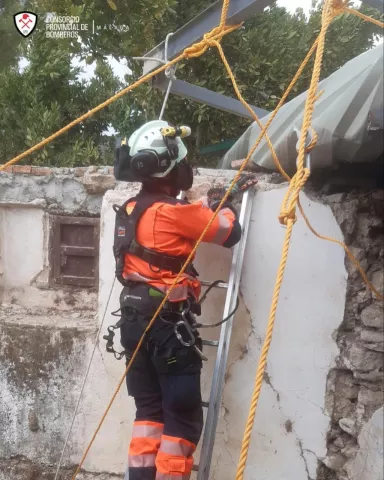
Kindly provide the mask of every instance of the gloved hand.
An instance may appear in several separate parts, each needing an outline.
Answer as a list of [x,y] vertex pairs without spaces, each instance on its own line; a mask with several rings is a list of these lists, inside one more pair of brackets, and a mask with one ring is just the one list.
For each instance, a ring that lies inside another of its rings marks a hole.
[[229,198],[233,198],[234,197],[240,193],[243,193],[251,187],[257,184],[258,180],[254,174],[242,174],[232,190]]
[[[243,174],[235,185],[223,207],[224,208],[229,206],[228,204],[233,200],[236,195],[243,193],[247,190],[252,186],[258,183],[256,176],[252,174]],[[229,187],[220,186],[218,187],[213,187],[207,192],[208,205],[211,210],[215,211],[218,205],[224,196]]]
[[221,187],[211,187],[207,194],[208,206],[212,211],[215,211],[218,205],[224,196],[226,192],[226,188],[223,186],[219,186]]

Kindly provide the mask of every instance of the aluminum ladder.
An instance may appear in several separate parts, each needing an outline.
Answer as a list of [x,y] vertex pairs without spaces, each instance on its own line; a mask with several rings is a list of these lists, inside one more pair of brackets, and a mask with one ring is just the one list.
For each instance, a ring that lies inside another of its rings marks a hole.
[[[224,381],[230,344],[234,315],[228,321],[221,326],[221,331],[219,341],[202,340],[204,345],[218,348],[215,364],[211,387],[210,398],[208,402],[203,402],[203,407],[208,408],[206,420],[203,435],[201,452],[199,465],[194,465],[193,470],[198,472],[197,480],[209,480],[209,476],[214,445],[224,385]],[[249,227],[254,195],[254,190],[250,189],[245,192],[243,196],[239,220],[242,230],[242,236],[240,241],[234,248],[232,258],[228,284],[222,283],[217,285],[217,288],[226,288],[227,292],[224,310],[222,319],[224,319],[234,310],[239,290],[243,261]],[[209,286],[212,282],[202,281],[202,286]]]

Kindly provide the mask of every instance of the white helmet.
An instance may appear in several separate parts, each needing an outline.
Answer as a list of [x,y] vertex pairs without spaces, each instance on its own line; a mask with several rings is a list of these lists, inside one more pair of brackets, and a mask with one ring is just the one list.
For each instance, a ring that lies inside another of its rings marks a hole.
[[[147,123],[132,134],[128,141],[128,145],[130,148],[130,156],[132,157],[140,151],[143,150],[154,150],[159,155],[167,152],[168,148],[165,142],[161,129],[168,128],[169,126],[168,122],[161,120],[155,120]],[[152,177],[156,177],[161,178],[166,176],[174,167],[178,163],[186,157],[187,153],[187,149],[179,136],[174,137],[176,138],[168,137],[167,140],[169,148],[178,145],[178,154],[176,158],[172,160],[168,169],[164,172],[152,174]]]

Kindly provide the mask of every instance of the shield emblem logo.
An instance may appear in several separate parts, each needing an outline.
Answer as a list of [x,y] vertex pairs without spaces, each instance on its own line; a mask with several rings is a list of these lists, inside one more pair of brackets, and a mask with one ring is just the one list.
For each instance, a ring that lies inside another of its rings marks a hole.
[[38,16],[32,12],[24,11],[18,13],[14,15],[14,22],[17,29],[22,36],[27,37],[32,34],[35,29],[37,22]]

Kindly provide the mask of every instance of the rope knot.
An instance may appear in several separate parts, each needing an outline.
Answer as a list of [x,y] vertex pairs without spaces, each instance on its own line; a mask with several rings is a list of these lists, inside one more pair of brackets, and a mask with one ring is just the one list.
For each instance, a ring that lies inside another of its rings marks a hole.
[[[219,42],[224,34],[223,35],[221,31],[216,32],[218,33],[216,34],[215,30],[219,28],[217,26],[216,29],[215,29],[208,33],[204,34],[202,42],[204,42],[207,47],[211,47],[216,45],[216,42]],[[218,34],[219,38],[217,41],[214,37]]]
[[336,16],[337,16],[345,12],[346,7],[348,7],[349,0],[333,0],[333,5],[332,3],[331,7],[333,10],[333,15]]
[[294,221],[292,222],[296,224],[297,218],[294,208],[293,210],[289,211],[282,210],[278,218],[279,221],[281,225],[286,226],[288,225],[288,220]]
[[209,32],[204,35],[202,40],[185,49],[184,53],[187,58],[195,58],[200,56],[204,54],[207,50],[209,48],[216,45],[216,42],[219,42],[224,34],[225,27],[221,27],[219,26],[214,28]]
[[224,25],[215,27],[209,32],[204,35],[201,41],[194,44],[190,47],[186,48],[183,53],[184,53],[185,58],[196,58],[202,55],[211,47],[215,46],[217,47],[223,37],[229,33],[239,28],[242,24],[230,26]]

